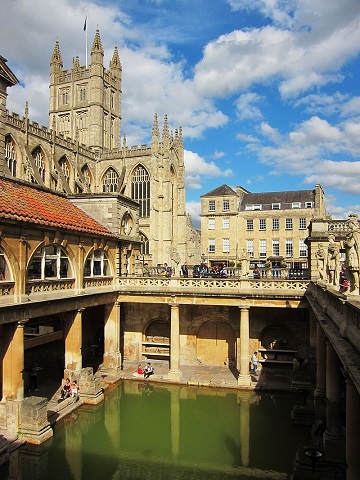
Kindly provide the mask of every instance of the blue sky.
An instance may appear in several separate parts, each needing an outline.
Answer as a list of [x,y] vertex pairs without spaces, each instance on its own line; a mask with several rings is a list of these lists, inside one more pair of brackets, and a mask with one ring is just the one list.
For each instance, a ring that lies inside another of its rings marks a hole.
[[320,182],[325,192],[328,213],[335,218],[345,218],[349,212],[360,213],[360,0],[207,0],[111,0],[97,1],[49,0],[13,0],[10,4],[1,1],[0,14],[2,19],[1,52],[21,83],[9,90],[8,109],[23,115],[25,102],[29,101],[30,119],[48,126],[49,64],[55,41],[59,40],[64,67],[70,70],[73,56],[79,55],[81,65],[85,63],[84,18],[88,15],[88,41],[90,49],[95,32],[98,27],[105,53],[104,66],[108,66],[115,44],[119,50],[123,71],[122,135],[126,133],[127,145],[149,144],[154,113],[158,114],[161,130],[164,115],[168,114],[170,129],[182,127],[185,149],[187,208],[196,222],[199,214],[200,196],[225,183],[232,187],[240,185],[252,192],[310,189]]

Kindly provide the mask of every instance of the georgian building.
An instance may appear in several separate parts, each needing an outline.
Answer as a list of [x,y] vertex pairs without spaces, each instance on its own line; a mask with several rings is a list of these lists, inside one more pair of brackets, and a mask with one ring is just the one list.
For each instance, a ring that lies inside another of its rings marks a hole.
[[306,240],[309,234],[308,226],[313,218],[320,219],[326,218],[324,192],[319,184],[312,190],[252,193],[241,187],[237,187],[236,191],[226,185],[222,185],[201,197],[201,236],[203,257],[212,265],[218,263],[223,263],[235,265],[239,263],[244,252],[248,254],[252,265],[264,266],[267,262],[274,266],[285,265],[289,268],[308,269],[308,254]]

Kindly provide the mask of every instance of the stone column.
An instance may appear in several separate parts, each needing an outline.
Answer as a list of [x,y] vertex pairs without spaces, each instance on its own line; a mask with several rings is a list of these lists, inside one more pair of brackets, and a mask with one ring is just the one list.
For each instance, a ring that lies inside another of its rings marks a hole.
[[180,369],[180,327],[179,308],[179,304],[175,303],[170,303],[171,311],[171,318],[170,353],[170,370],[168,374],[168,378],[174,380],[181,380],[182,376],[182,373]]
[[360,403],[360,396],[353,383],[350,379],[347,379],[346,394],[346,456],[347,474],[346,476],[347,480],[358,480],[359,476],[360,468],[360,411],[359,407]]
[[[238,351],[238,358],[237,360],[239,372],[238,383],[239,386],[251,386],[251,379],[249,371],[249,311],[249,306],[241,306],[240,309],[240,356]],[[239,355],[241,360],[239,362]]]
[[84,309],[79,309],[78,311],[70,313],[69,318],[66,319],[65,324],[65,369],[67,370],[80,371],[82,368],[82,316]]
[[332,460],[343,461],[345,458],[344,439],[341,426],[341,399],[340,376],[340,362],[336,352],[328,340],[326,347],[326,396],[327,400],[326,411],[326,430],[323,437],[325,456]]
[[24,326],[26,322],[18,322],[18,324],[4,325],[4,347],[3,370],[2,374],[3,382],[3,389],[2,396],[3,400],[22,400],[24,397],[24,383],[23,379],[24,361]]
[[105,315],[104,338],[104,352],[103,363],[105,367],[109,369],[116,375],[121,369],[120,335],[121,305],[120,301],[105,306]]
[[326,399],[326,357],[325,336],[321,326],[317,324],[317,351],[316,362],[317,360],[316,369],[316,388],[314,394],[315,407],[320,409],[325,407]]

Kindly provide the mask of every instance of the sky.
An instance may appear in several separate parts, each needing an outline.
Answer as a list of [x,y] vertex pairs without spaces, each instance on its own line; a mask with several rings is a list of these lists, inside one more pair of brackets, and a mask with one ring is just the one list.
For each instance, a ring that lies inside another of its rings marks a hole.
[[[22,116],[28,100],[30,119],[48,127],[49,93],[49,65],[55,42],[59,41],[64,69],[71,69],[74,56],[79,56],[80,64],[86,64],[86,32],[89,52],[98,27],[104,51],[104,66],[108,68],[115,46],[118,47],[122,68],[122,121],[121,136],[126,135],[128,146],[150,143],[154,113],[158,114],[160,131],[166,113],[171,130],[182,127],[185,151],[186,195],[187,212],[192,215],[195,226],[199,226],[200,196],[225,183],[233,188],[240,185],[252,193],[312,189],[319,183],[324,190],[327,212],[336,219],[346,218],[349,212],[360,212],[360,0],[68,0],[10,0],[0,2],[1,32],[1,54],[19,80],[19,84],[8,90],[7,109]],[[87,31],[83,28],[87,17]]]

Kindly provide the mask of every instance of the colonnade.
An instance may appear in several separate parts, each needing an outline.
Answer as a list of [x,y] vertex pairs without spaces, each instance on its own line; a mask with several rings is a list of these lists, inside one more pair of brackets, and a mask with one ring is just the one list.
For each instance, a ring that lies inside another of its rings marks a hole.
[[314,394],[315,409],[319,412],[324,411],[326,422],[326,428],[323,437],[324,457],[333,461],[346,462],[347,470],[347,480],[357,480],[360,469],[360,412],[359,408],[360,402],[360,395],[350,377],[345,374],[346,398],[346,412],[345,439],[341,415],[342,415],[343,391],[341,387],[342,365],[337,352],[326,336],[321,326],[317,323],[317,357],[316,386]]

